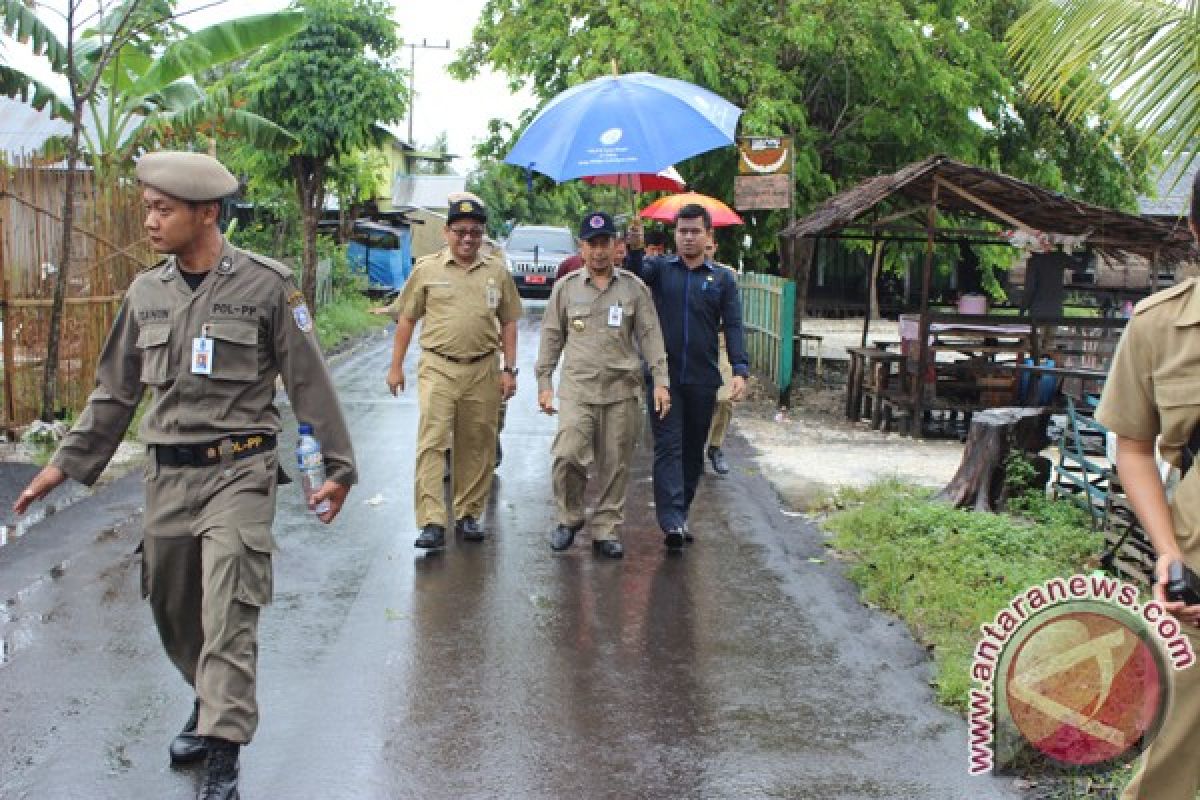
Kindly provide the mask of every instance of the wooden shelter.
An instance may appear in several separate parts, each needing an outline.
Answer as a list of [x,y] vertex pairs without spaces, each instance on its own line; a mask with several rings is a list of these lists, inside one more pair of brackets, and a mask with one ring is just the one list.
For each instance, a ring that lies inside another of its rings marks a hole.
[[[788,226],[781,234],[781,255],[800,291],[806,293],[816,239],[856,239],[874,242],[872,285],[878,273],[882,241],[922,243],[925,250],[920,293],[920,320],[914,371],[917,376],[924,376],[932,363],[929,343],[931,320],[929,300],[935,245],[953,243],[1012,245],[1019,240],[1038,242],[1049,247],[1061,244],[1085,246],[1102,255],[1123,257],[1128,253],[1149,260],[1152,273],[1162,266],[1195,257],[1195,247],[1186,231],[1143,217],[1085,203],[1035,185],[938,154],[889,174],[871,178],[828,199],[811,213]],[[924,404],[921,380],[911,380],[909,409],[915,421],[915,433],[920,433]],[[1014,317],[963,317],[971,326],[1012,325]],[[797,297],[797,308],[802,314],[808,297]],[[979,222],[1002,226],[1002,230],[984,227]]]

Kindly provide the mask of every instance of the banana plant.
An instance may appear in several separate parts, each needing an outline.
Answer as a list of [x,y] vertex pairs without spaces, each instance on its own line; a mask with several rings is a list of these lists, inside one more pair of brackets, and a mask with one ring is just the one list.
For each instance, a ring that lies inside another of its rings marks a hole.
[[[295,141],[290,133],[269,120],[240,108],[240,103],[226,88],[202,89],[193,78],[213,68],[246,57],[264,45],[290,35],[304,26],[304,13],[288,11],[236,18],[191,33],[174,24],[170,0],[128,0],[105,14],[69,49],[23,0],[3,0],[3,31],[47,59],[52,70],[80,87],[95,86],[93,92],[82,92],[81,151],[99,175],[129,163],[137,149],[151,147],[171,133],[212,129],[239,136],[260,148],[288,150]],[[20,99],[69,123],[76,121],[71,101],[51,85],[14,66],[0,63],[0,94]],[[57,160],[65,152],[67,137],[57,137],[46,142],[43,155]]]

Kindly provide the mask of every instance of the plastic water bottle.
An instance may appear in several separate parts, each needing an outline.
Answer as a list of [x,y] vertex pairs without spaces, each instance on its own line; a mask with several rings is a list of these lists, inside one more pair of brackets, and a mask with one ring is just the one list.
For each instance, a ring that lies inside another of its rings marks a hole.
[[[297,464],[300,477],[300,484],[306,501],[310,501],[312,497],[325,482],[326,476],[320,444],[313,435],[313,429],[310,424],[302,423],[298,427],[299,437],[296,449]],[[314,513],[320,515],[330,510],[329,500],[324,500],[314,508]]]

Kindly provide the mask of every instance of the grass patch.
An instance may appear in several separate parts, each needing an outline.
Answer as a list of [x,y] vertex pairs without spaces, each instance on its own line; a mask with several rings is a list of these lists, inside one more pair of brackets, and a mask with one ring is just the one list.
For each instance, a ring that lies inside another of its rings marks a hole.
[[324,306],[317,312],[315,322],[318,338],[323,349],[327,350],[348,339],[363,335],[371,331],[388,325],[391,321],[390,317],[370,314],[368,310],[371,306],[369,299],[356,291],[349,290],[336,294],[334,300]]
[[968,703],[970,658],[979,636],[979,625],[991,619],[1021,591],[1052,577],[1078,574],[1103,545],[1099,534],[1091,530],[1086,513],[1068,503],[1050,501],[1033,492],[1011,501],[1009,513],[993,514],[957,510],[931,499],[933,491],[895,482],[883,482],[861,490],[842,490],[839,505],[848,509],[831,517],[825,524],[834,534],[833,546],[852,556],[848,576],[860,587],[864,600],[898,614],[911,626],[918,641],[932,646],[936,669],[935,689],[940,702],[965,713]]

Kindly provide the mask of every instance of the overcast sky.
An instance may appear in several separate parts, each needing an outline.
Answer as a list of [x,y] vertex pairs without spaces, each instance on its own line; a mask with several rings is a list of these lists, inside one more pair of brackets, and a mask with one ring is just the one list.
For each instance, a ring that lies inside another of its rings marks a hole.
[[[486,136],[488,120],[495,117],[514,122],[524,109],[536,103],[527,91],[516,97],[509,92],[504,78],[491,72],[466,83],[456,81],[447,74],[445,68],[454,58],[454,52],[467,44],[485,0],[440,0],[436,2],[418,2],[414,0],[393,0],[400,34],[406,42],[428,41],[429,45],[444,45],[448,40],[452,50],[417,49],[415,53],[415,96],[413,123],[413,137],[418,145],[429,145],[442,130],[447,132],[451,152],[462,157],[454,163],[456,171],[465,173],[472,165],[474,144]],[[183,22],[192,29],[201,28],[226,18],[276,10],[286,6],[286,0],[236,0],[184,15]],[[0,58],[26,70],[37,69],[24,46],[4,40]],[[180,0],[176,7],[182,12],[212,4],[198,0]],[[403,48],[398,58],[406,70],[410,64],[409,49]],[[407,138],[408,120],[404,118],[395,127]],[[52,8],[66,8],[61,0],[46,3]]]

